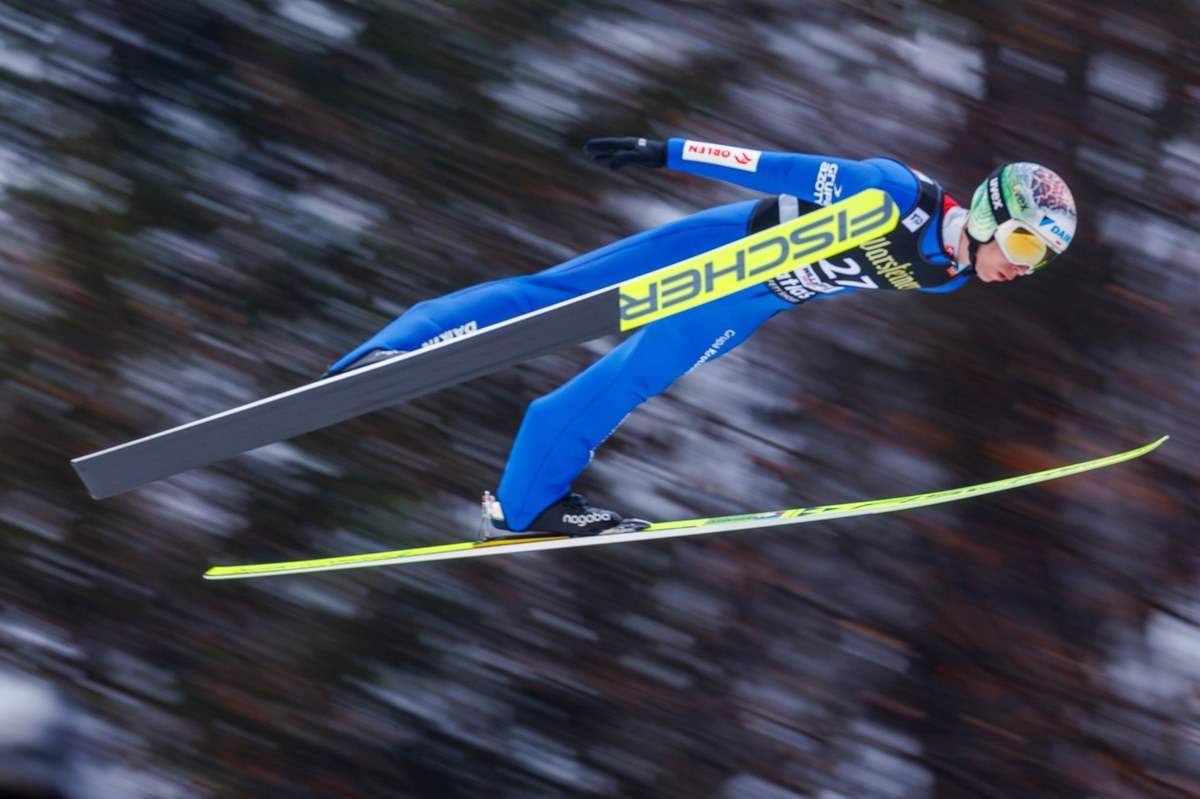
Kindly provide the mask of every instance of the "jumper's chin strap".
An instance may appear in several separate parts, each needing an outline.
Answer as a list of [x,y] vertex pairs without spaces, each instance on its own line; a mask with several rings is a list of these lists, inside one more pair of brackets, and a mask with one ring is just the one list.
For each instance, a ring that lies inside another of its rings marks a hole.
[[974,268],[977,254],[979,248],[983,243],[974,238],[968,230],[966,234],[968,242],[967,253],[968,257],[966,267]]

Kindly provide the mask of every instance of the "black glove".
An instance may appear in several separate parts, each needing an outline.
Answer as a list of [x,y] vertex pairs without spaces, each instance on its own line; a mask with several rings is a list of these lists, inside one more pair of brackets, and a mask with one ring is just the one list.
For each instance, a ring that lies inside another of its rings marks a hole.
[[589,140],[584,146],[584,152],[599,164],[606,165],[609,169],[616,170],[630,164],[651,168],[665,167],[667,157],[667,146],[665,142],[634,137],[623,137],[619,138],[600,138]]

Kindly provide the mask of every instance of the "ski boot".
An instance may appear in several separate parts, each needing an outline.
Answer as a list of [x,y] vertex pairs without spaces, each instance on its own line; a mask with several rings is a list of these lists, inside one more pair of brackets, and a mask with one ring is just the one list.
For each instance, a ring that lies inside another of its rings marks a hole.
[[484,492],[482,504],[483,518],[481,526],[480,539],[555,536],[564,535],[574,537],[641,531],[651,524],[643,519],[625,518],[616,512],[592,507],[586,498],[571,491],[541,512],[524,531],[514,532],[508,529],[499,501],[488,492]]

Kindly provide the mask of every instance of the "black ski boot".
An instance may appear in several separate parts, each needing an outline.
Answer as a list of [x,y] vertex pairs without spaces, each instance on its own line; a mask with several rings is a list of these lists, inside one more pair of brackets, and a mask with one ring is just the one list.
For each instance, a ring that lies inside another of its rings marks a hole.
[[374,349],[369,351],[342,368],[337,370],[328,370],[322,374],[321,379],[351,371],[405,354],[405,351],[385,349]]
[[509,531],[498,502],[487,493],[484,498],[484,509],[485,519],[500,537],[549,535],[589,536],[607,533],[636,532],[649,526],[650,522],[640,519],[624,518],[618,512],[593,507],[583,495],[570,492],[544,510],[531,522],[525,531],[514,533]]

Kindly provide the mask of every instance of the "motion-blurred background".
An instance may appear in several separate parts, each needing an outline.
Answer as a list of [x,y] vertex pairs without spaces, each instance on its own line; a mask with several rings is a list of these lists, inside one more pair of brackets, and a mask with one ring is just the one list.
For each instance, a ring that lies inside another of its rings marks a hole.
[[[723,798],[1200,797],[1200,549],[1197,545],[1200,229],[1200,5],[1194,0],[826,0],[810,3],[318,0],[19,0],[0,5],[0,776],[4,797],[719,797]],[[1039,160],[1066,176],[1080,205],[1081,231],[1067,258],[1036,278],[935,296],[881,291],[810,304],[777,318],[737,353],[691,374],[629,419],[577,486],[597,502],[664,519],[903,495],[990,480],[1116,452],[1171,434],[1171,442],[1141,461],[1020,491],[904,514],[702,539],[238,583],[201,582],[208,564],[314,557],[459,540],[474,533],[480,491],[494,486],[524,407],[610,348],[606,340],[103,502],[90,500],[70,470],[69,458],[301,384],[413,302],[483,280],[535,271],[597,245],[750,192],[674,173],[598,170],[579,151],[584,139],[604,135],[686,136],[765,149],[898,158],[942,180],[962,202],[1001,160]]]

